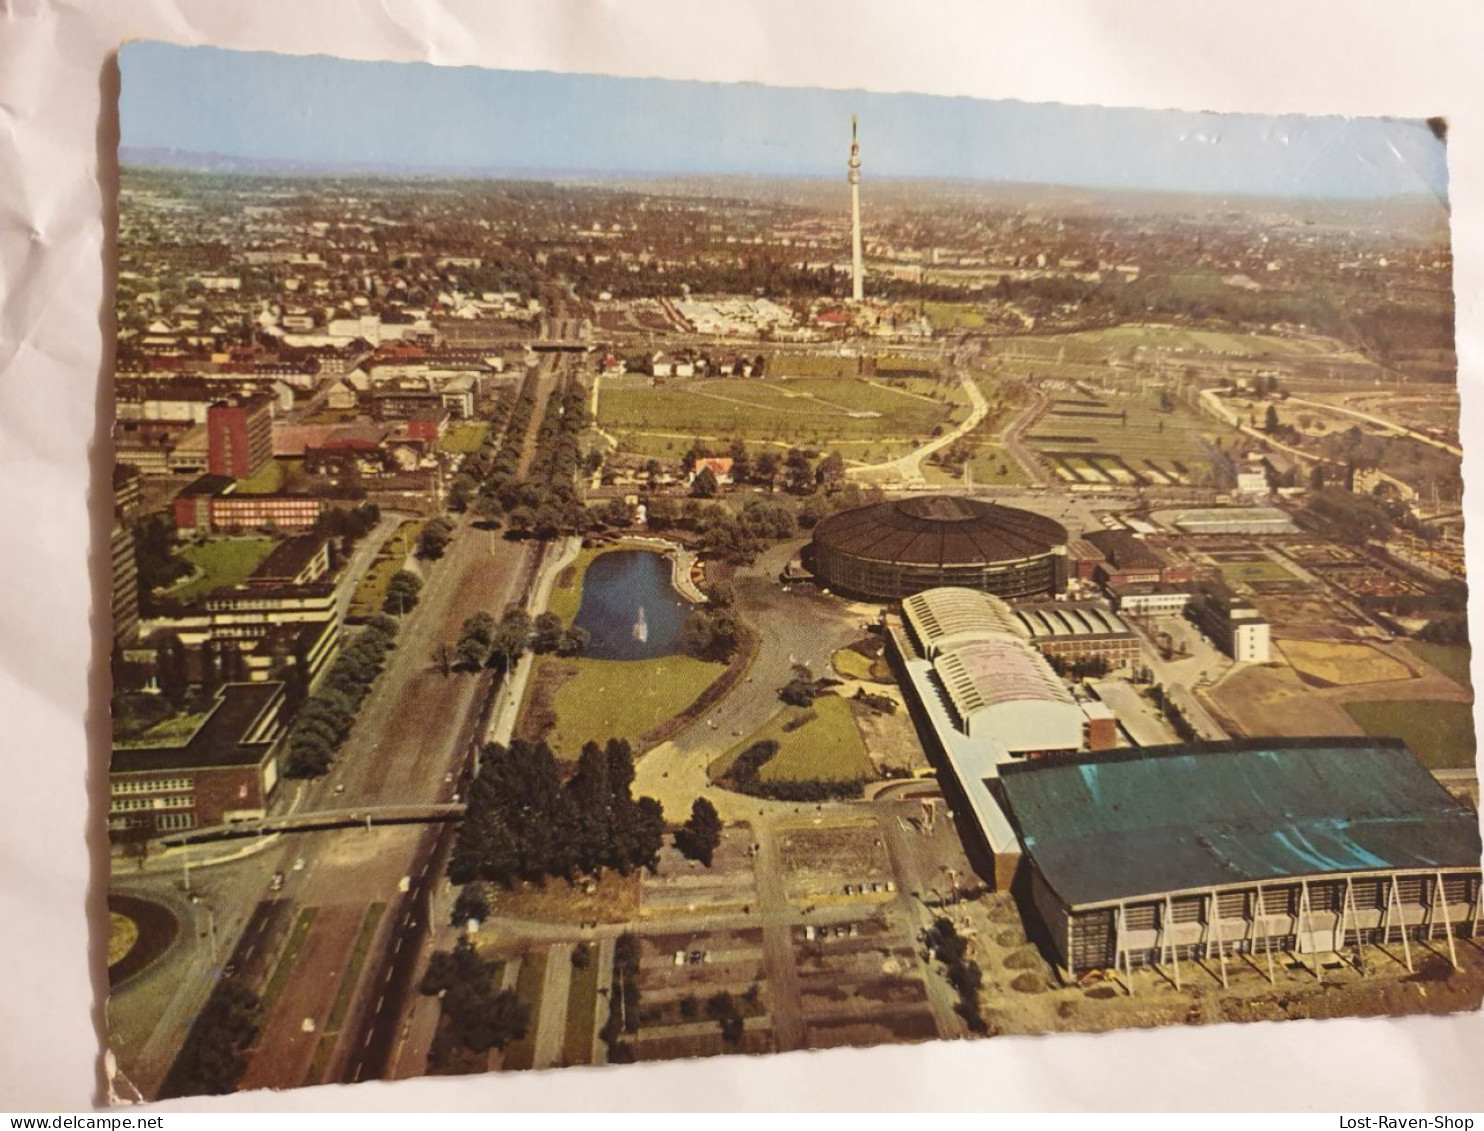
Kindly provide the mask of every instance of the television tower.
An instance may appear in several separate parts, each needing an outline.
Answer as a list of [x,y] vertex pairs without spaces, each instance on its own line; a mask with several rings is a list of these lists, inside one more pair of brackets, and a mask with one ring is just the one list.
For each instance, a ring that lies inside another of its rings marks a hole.
[[863,263],[860,209],[860,160],[857,133],[857,118],[852,115],[852,140],[848,168],[848,180],[851,187],[852,231],[852,298],[857,304],[863,300]]

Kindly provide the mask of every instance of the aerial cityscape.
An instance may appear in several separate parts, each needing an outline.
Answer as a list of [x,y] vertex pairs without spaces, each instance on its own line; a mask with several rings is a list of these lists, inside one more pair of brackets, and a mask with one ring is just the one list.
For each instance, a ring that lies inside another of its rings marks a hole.
[[1420,121],[1249,118],[363,63],[137,44],[124,49],[116,283],[109,1020],[110,1092],[118,1102],[322,1084],[1007,1035],[1474,1010],[1484,997],[1484,938],[1444,126]]

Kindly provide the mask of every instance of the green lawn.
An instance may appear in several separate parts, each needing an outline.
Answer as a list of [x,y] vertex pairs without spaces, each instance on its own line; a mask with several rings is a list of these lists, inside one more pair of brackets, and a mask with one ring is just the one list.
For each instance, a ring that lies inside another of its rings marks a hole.
[[1368,701],[1345,703],[1344,708],[1368,735],[1403,738],[1422,764],[1431,769],[1470,768],[1475,764],[1476,743],[1470,704],[1447,701],[1412,700],[1408,701]]
[[239,495],[263,495],[274,494],[284,489],[286,470],[283,464],[275,459],[271,459],[251,477],[237,481],[235,493]]
[[172,600],[189,601],[202,597],[218,589],[239,586],[279,543],[277,539],[266,537],[239,537],[235,538],[219,538],[187,545],[180,550],[180,556],[200,573],[167,593]]
[[450,427],[439,442],[439,449],[446,452],[467,454],[478,451],[488,433],[488,425],[481,423],[466,423]]
[[598,947],[596,943],[579,945],[588,947],[589,960],[585,968],[573,967],[569,992],[562,1056],[562,1065],[577,1065],[590,1063],[593,1037],[596,1024],[598,977]]
[[599,406],[599,426],[620,436],[628,450],[646,451],[648,439],[672,435],[715,439],[742,438],[748,441],[819,447],[845,442],[923,439],[968,413],[963,391],[954,384],[926,378],[890,378],[883,380],[820,376],[764,380],[718,379],[674,381],[661,385],[605,383]]
[[317,908],[307,907],[300,911],[279,958],[261,996],[262,1015],[268,1015],[285,986],[314,921]]
[[[756,743],[770,739],[780,743],[779,752],[760,769],[758,778],[764,782],[848,782],[868,780],[875,777],[875,771],[847,701],[833,694],[817,698],[811,708],[784,707],[769,723],[740,742],[711,764],[710,771],[713,778],[721,777],[740,754]],[[808,722],[791,730],[785,729],[806,717]]]
[[587,568],[596,557],[611,551],[611,547],[590,547],[581,550],[574,561],[560,572],[552,589],[547,605],[546,611],[553,613],[569,625],[576,616],[581,604],[583,582]]
[[347,616],[354,618],[363,618],[381,614],[390,578],[402,568],[403,562],[400,558],[377,558],[358,584],[347,610]]
[[970,330],[982,328],[985,324],[984,313],[976,306],[971,304],[943,302],[924,302],[923,307],[926,315],[934,328],[945,330]]
[[645,660],[560,659],[550,656],[541,657],[533,674],[532,693],[527,702],[528,712],[544,714],[541,698],[556,720],[545,738],[559,758],[576,759],[586,741],[604,742],[611,737],[625,738],[639,748],[642,736],[684,711],[726,670],[724,665],[705,662],[681,654]]
[[1470,667],[1471,649],[1464,645],[1444,645],[1418,641],[1408,641],[1405,646],[1415,656],[1436,669],[1446,677],[1468,690],[1472,690]]

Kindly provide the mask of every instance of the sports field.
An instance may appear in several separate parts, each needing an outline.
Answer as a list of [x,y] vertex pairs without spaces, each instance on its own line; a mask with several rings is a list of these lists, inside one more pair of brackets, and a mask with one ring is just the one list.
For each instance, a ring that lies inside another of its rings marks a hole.
[[725,441],[738,438],[753,442],[820,448],[855,446],[881,447],[894,441],[909,447],[964,418],[969,410],[966,396],[956,383],[927,378],[890,376],[885,378],[815,377],[757,380],[729,379],[676,381],[652,387],[646,378],[624,377],[604,381],[599,403],[598,425],[619,437],[625,449],[650,452],[656,438],[671,443],[678,437]]
[[1237,433],[1175,401],[1165,410],[1156,392],[1140,392],[1125,382],[1087,394],[1069,389],[1065,395],[1054,398],[1052,406],[1025,438],[1047,458],[1054,472],[1063,482],[1128,485],[1145,482],[1156,485],[1199,484],[1210,477],[1211,453],[1207,445],[1216,438]]
[[1476,742],[1470,704],[1435,700],[1407,700],[1403,701],[1367,701],[1347,703],[1344,708],[1368,735],[1402,738],[1424,766],[1432,769],[1472,768],[1475,763]]

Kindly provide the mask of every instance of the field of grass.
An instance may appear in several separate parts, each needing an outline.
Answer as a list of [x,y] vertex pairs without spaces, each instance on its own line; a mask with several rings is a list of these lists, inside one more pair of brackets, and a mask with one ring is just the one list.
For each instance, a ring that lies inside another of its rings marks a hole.
[[760,768],[759,779],[764,782],[851,782],[869,780],[875,776],[874,769],[847,700],[830,694],[816,699],[811,708],[785,707],[767,724],[740,742],[712,763],[710,770],[713,779],[722,776],[739,754],[758,742],[771,739],[779,743],[778,753]]
[[134,920],[116,911],[110,911],[110,930],[107,951],[107,963],[111,968],[124,958],[133,948],[138,939],[138,927]]
[[943,302],[924,302],[923,307],[926,315],[934,328],[942,330],[973,330],[983,328],[986,323],[984,315],[978,307],[972,304]]
[[534,1060],[534,1046],[549,952],[542,950],[533,950],[523,955],[514,990],[519,1000],[529,1007],[529,1023],[525,1036],[506,1047],[502,1063],[504,1068],[515,1070],[532,1068]]
[[807,353],[778,353],[768,360],[766,371],[768,378],[811,377],[847,378],[857,376],[860,371],[860,358]]
[[301,910],[290,932],[284,948],[261,996],[263,1014],[267,1015],[282,992],[293,969],[294,964],[312,926],[318,908],[308,907]]
[[249,478],[238,480],[234,492],[239,495],[266,495],[276,493],[284,489],[286,477],[286,469],[282,461],[271,458],[259,471]]
[[598,945],[579,943],[579,947],[586,946],[589,959],[585,967],[574,966],[571,977],[563,1042],[561,1064],[570,1066],[591,1063],[593,1037],[596,1023],[598,979]]
[[1225,579],[1230,582],[1264,583],[1269,582],[1284,582],[1297,580],[1293,573],[1274,561],[1268,560],[1259,562],[1224,562],[1219,567],[1220,571]]
[[1018,337],[1002,339],[992,344],[995,352],[1005,355],[1050,360],[1059,357],[1069,362],[1090,363],[1128,355],[1129,351],[1139,348],[1150,351],[1244,357],[1305,358],[1338,353],[1336,344],[1322,339],[1295,339],[1254,333],[1234,333],[1163,326],[1125,325],[1106,329],[1042,337]]
[[176,744],[182,742],[197,730],[207,717],[207,712],[196,712],[171,714],[141,729],[122,726],[116,721],[113,745],[119,749],[133,749]]
[[1475,765],[1476,742],[1470,704],[1447,701],[1410,700],[1406,701],[1368,701],[1345,703],[1344,708],[1368,735],[1403,738],[1422,764],[1430,769],[1469,768]]
[[610,550],[606,547],[589,547],[580,551],[576,559],[561,571],[554,584],[547,605],[547,611],[553,613],[569,625],[576,616],[581,604],[583,582],[587,568],[595,558]]
[[186,545],[180,552],[180,556],[201,573],[168,592],[170,598],[182,601],[194,600],[218,589],[233,587],[242,583],[279,543],[276,538],[253,537],[222,538]]
[[452,453],[471,453],[478,451],[488,433],[488,425],[481,423],[466,423],[452,426],[439,441],[439,450]]
[[1471,650],[1468,646],[1434,644],[1421,641],[1408,641],[1405,646],[1412,654],[1431,666],[1466,690],[1472,690],[1470,666]]
[[576,759],[586,741],[604,742],[611,737],[625,738],[639,748],[642,736],[686,710],[727,668],[679,654],[645,660],[560,659],[550,656],[541,657],[533,674],[533,694],[527,699],[527,711],[533,719],[549,710],[555,721],[545,738],[559,758]]
[[372,564],[358,584],[347,609],[347,616],[354,619],[370,617],[382,612],[387,590],[391,577],[402,568],[402,558],[379,557]]
[[660,455],[685,449],[685,441],[671,448],[674,436],[731,439],[826,448],[841,442],[908,441],[925,438],[968,414],[963,392],[954,384],[926,378],[891,378],[887,381],[828,377],[805,377],[787,380],[698,380],[673,382],[659,387],[637,384],[606,383],[599,404],[599,426],[618,435],[628,450],[649,450],[642,437],[663,437]]

